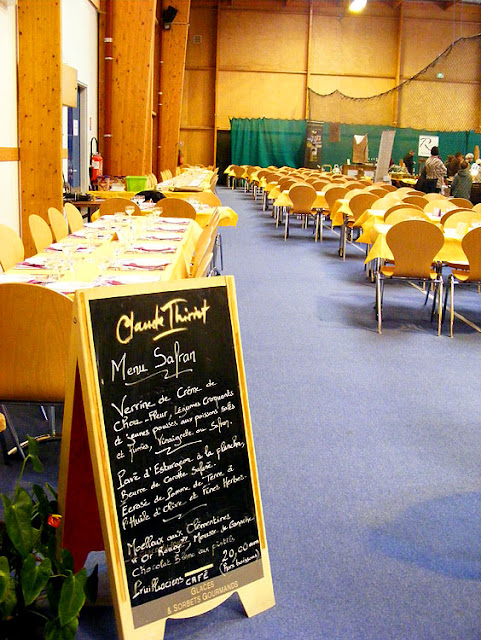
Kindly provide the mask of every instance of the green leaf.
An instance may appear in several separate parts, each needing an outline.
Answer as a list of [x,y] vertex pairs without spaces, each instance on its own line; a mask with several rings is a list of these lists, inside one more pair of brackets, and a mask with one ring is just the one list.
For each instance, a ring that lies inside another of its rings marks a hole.
[[49,501],[47,495],[45,491],[41,486],[37,484],[33,484],[32,489],[34,494],[37,499],[37,503],[36,507],[38,512],[45,518],[52,512]]
[[62,548],[60,551],[60,565],[63,572],[71,571],[73,574],[74,570],[74,564],[73,557],[70,551]]
[[32,550],[33,543],[35,536],[38,531],[34,529],[31,522],[32,518],[33,503],[27,491],[22,488],[18,488],[16,495],[16,499],[14,503],[6,496],[2,494],[2,499],[5,512],[5,521],[7,533],[13,544],[22,557],[26,557]]
[[95,603],[97,599],[99,579],[98,578],[98,564],[96,564],[90,575],[88,577],[85,586],[85,591],[86,597],[91,603]]
[[54,619],[49,621],[45,628],[45,640],[72,640],[75,638],[78,627],[78,618],[69,621],[66,625],[61,625],[59,618]]
[[56,490],[47,482],[45,485],[50,492],[56,501],[57,499],[58,501],[58,494]]
[[1,556],[0,559],[0,602],[5,601],[7,597],[10,584],[10,569],[8,560],[6,556]]
[[39,448],[38,443],[35,439],[28,435],[27,434],[28,446],[28,455],[30,458],[33,467],[35,471],[41,473],[43,470],[43,466],[39,458]]
[[15,582],[12,577],[10,580],[10,585],[8,590],[4,601],[0,602],[0,620],[5,620],[9,619],[12,615],[14,611],[17,604],[17,596],[15,590]]
[[52,568],[51,561],[47,558],[37,565],[36,557],[31,553],[24,561],[20,574],[22,592],[24,597],[25,605],[28,606],[37,598],[45,587],[52,573]]
[[59,618],[61,626],[65,626],[71,620],[77,617],[85,601],[85,593],[84,589],[87,577],[86,569],[83,569],[74,576],[71,572],[66,578],[62,587],[58,609]]

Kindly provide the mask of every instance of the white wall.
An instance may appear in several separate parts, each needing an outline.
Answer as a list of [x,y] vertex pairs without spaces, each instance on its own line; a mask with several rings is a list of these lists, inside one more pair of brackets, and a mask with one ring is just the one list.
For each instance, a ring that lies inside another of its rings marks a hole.
[[[82,146],[85,151],[82,164],[83,176],[88,177],[88,154],[91,137],[98,137],[98,121],[97,117],[98,107],[98,15],[94,6],[87,0],[62,0],[62,62],[78,70],[77,71],[78,83],[86,87],[87,93],[87,112],[81,125],[82,133]],[[64,114],[64,125],[63,148],[67,148],[67,139],[65,127],[66,118]],[[64,174],[67,178],[67,164],[64,160]],[[88,186],[84,183],[83,188]]]
[[[97,72],[98,42],[98,15],[94,6],[87,0],[62,0],[62,61],[78,70],[78,83],[87,86],[87,110],[85,121],[83,146],[87,150],[84,157],[85,173],[88,177],[88,152],[90,137],[97,136],[97,120],[98,100],[97,96],[98,76]],[[17,123],[16,36],[17,31],[16,20],[16,5],[10,1],[7,6],[0,5],[0,148],[18,148]],[[0,192],[2,196],[2,205],[0,209],[0,223],[7,224],[20,233],[20,206],[19,197],[18,162],[0,161]]]
[[[9,148],[18,148],[17,133],[17,100],[16,77],[16,6],[6,6],[0,5],[0,80],[1,88],[0,111],[0,147]],[[19,233],[18,166],[18,162],[0,162],[0,192],[2,196],[2,205],[0,209],[0,223],[6,224]]]

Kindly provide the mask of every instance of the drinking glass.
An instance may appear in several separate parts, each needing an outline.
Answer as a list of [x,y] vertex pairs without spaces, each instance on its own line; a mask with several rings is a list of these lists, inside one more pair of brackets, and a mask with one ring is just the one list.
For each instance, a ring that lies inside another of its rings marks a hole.
[[129,218],[130,219],[134,213],[135,211],[135,207],[132,205],[127,205],[125,208],[125,212]]

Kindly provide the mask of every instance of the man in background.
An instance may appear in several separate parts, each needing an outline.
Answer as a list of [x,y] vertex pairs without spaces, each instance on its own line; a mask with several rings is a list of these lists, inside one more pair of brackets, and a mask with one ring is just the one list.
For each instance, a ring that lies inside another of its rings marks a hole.
[[411,149],[408,152],[404,157],[403,160],[404,163],[408,172],[412,175],[414,172],[414,159],[415,151]]

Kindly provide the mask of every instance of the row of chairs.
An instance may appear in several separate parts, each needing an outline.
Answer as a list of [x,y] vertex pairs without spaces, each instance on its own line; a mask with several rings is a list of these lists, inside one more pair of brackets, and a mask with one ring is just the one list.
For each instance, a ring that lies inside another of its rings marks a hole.
[[[66,219],[60,211],[52,207],[48,211],[49,225],[40,215],[32,214],[29,218],[29,226],[37,253],[41,251],[51,244],[53,240],[58,241],[67,235],[81,229],[83,225],[82,213],[73,205],[68,202],[65,206]],[[19,235],[7,225],[0,224],[0,264],[1,270],[6,271],[25,258],[25,252],[23,242]]]
[[[445,289],[444,306],[442,302],[443,279],[440,267],[436,269],[432,268],[433,259],[444,243],[443,229],[456,229],[460,223],[469,225],[481,222],[481,205],[474,206],[469,200],[458,198],[448,198],[439,194],[426,194],[407,187],[401,189],[382,183],[368,185],[359,181],[344,179],[333,175],[325,177],[326,181],[322,189],[328,206],[321,214],[325,220],[340,199],[348,202],[350,214],[341,228],[339,253],[345,258],[347,232],[367,209],[376,209],[384,211],[384,221],[392,226],[387,239],[394,256],[394,264],[383,265],[376,275],[376,311],[379,333],[382,326],[382,294],[385,281],[398,278],[427,282],[434,287],[432,318],[438,301],[438,333],[440,333],[443,311],[446,307],[449,292],[451,298],[450,335],[453,336],[454,306],[454,287],[461,284],[479,284],[481,280],[481,227],[474,228],[465,235],[462,241],[462,247],[468,259],[468,265],[450,264],[449,286]],[[316,188],[309,181],[315,177],[301,171],[273,174],[257,171],[250,174],[250,184],[255,186],[256,180],[264,178],[264,189],[267,180],[276,181],[280,190],[287,190],[293,206],[283,211],[286,218],[284,238],[288,237],[288,215],[297,215],[305,227],[310,217],[315,216],[322,222],[319,212],[312,209],[316,196]],[[440,225],[436,225],[427,214],[440,211]],[[244,179],[249,180],[247,167]],[[272,187],[267,196],[274,192]],[[280,220],[277,214],[276,223]]]

